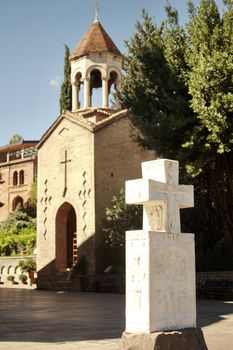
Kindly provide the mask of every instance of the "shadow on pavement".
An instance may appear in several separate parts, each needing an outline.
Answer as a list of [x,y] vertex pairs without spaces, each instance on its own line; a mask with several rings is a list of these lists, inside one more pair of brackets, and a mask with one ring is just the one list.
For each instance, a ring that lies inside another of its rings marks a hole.
[[232,314],[233,316],[233,301],[223,301],[219,300],[203,299],[199,299],[197,303],[197,322],[199,327],[202,327],[207,326],[211,324],[216,323],[226,318],[226,316]]

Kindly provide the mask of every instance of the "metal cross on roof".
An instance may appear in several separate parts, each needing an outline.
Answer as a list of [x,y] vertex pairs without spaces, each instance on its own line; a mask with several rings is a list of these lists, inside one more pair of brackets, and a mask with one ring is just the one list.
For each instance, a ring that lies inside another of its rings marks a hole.
[[93,5],[93,9],[95,10],[95,21],[98,21],[99,17],[100,8],[98,4],[97,3]]

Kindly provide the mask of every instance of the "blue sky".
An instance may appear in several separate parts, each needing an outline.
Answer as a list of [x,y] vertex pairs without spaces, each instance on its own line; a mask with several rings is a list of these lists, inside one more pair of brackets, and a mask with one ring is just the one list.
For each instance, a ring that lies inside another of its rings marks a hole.
[[[0,0],[0,120],[1,124],[0,131],[0,146],[7,144],[11,136],[16,133],[22,135],[25,140],[39,139],[59,115],[59,106],[60,86],[63,79],[64,43],[68,45],[72,51],[94,20],[94,12],[92,8],[95,1],[83,0]],[[159,23],[165,18],[164,6],[167,0],[99,0],[98,3],[101,9],[99,17],[101,23],[122,53],[126,53],[124,41],[130,38],[135,31],[135,22],[141,19],[141,8],[147,9],[150,15]],[[187,21],[186,0],[169,0],[179,11],[182,25]],[[222,0],[217,0],[218,6],[222,9]],[[198,0],[193,1],[198,4]]]

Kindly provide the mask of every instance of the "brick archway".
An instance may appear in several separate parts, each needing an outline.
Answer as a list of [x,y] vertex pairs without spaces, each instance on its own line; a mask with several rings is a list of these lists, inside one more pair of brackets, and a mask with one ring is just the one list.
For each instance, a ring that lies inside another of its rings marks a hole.
[[65,201],[60,207],[57,212],[56,217],[56,272],[63,272],[67,271],[67,269],[72,267],[73,263],[75,263],[77,258],[76,233],[76,214],[74,209],[72,205]]

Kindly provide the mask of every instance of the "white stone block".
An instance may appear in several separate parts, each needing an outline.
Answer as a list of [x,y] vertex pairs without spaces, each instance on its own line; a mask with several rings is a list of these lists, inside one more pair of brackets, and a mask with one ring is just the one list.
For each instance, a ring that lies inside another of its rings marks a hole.
[[172,234],[164,232],[128,231],[126,235],[126,332],[133,333],[150,333],[159,331],[180,329],[196,327],[195,267],[194,234]]
[[142,162],[141,167],[142,165],[142,177],[146,179],[152,179],[156,181],[162,182],[167,184],[172,182],[177,185],[178,185],[179,179],[179,162],[177,161],[166,159],[158,159],[156,160],[149,161],[145,162]]

